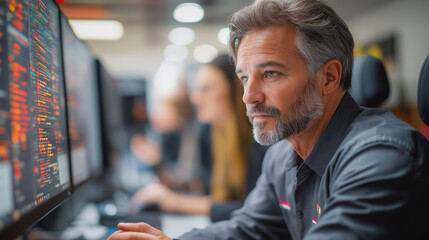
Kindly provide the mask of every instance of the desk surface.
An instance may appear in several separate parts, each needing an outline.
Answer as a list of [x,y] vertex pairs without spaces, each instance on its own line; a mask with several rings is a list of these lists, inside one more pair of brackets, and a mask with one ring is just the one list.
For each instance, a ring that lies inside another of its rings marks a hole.
[[[85,239],[103,239],[109,231],[115,231],[99,224],[99,217],[97,207],[93,204],[88,204],[82,211],[71,225],[60,236],[61,239],[81,239],[82,237]],[[168,237],[175,238],[195,228],[203,228],[209,225],[211,222],[209,216],[200,216],[180,215],[160,213],[161,217],[162,230]]]
[[163,233],[172,238],[175,238],[195,228],[203,228],[207,226],[211,223],[209,216],[193,216],[162,214],[161,217],[162,229]]

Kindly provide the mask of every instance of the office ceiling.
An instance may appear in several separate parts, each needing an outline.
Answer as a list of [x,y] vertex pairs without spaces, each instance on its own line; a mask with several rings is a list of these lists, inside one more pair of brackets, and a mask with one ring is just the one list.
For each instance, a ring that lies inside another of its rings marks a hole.
[[[172,14],[175,7],[179,4],[185,2],[196,2],[203,6],[205,10],[205,18],[198,24],[225,24],[232,13],[244,6],[252,3],[252,0],[191,0],[187,1],[181,0],[65,0],[65,3],[61,4],[64,11],[69,18],[92,19],[113,19],[121,21],[124,25],[133,24],[139,24],[143,26],[156,27],[160,25],[165,26],[177,24],[172,18]],[[327,0],[343,18],[349,18],[368,10],[379,7],[384,4],[394,0]]]
[[[61,4],[64,11],[69,18],[84,18],[88,19],[95,18],[108,18],[118,20],[125,24],[139,24],[156,27],[160,25],[166,26],[176,24],[172,17],[175,7],[181,3],[186,2],[196,2],[203,6],[205,11],[205,16],[200,24],[211,24],[226,23],[229,16],[235,11],[243,6],[251,3],[251,0],[235,0],[231,1],[225,0],[204,0],[194,1],[172,0],[66,0],[65,4]],[[84,10],[91,9],[92,11]]]
[[[196,41],[188,47],[190,52],[188,59],[192,59],[191,52],[198,44],[209,44],[215,46],[221,52],[227,52],[227,46],[223,45],[217,41],[217,31],[221,28],[227,26],[228,19],[234,12],[247,5],[251,4],[254,0],[134,0],[62,0],[61,7],[63,11],[69,19],[104,19],[120,21],[123,25],[125,34],[123,38],[117,41],[88,41],[89,45],[96,55],[107,63],[112,71],[118,75],[145,75],[151,77],[155,75],[155,70],[162,61],[164,49],[168,44],[168,32],[175,27],[192,27],[196,33]],[[382,7],[386,3],[400,0],[327,0],[333,7],[346,21],[366,11]],[[176,6],[185,2],[196,2],[203,6],[205,13],[203,20],[197,23],[178,23],[173,18],[173,12]]]
[[[222,25],[226,26],[229,18],[233,13],[244,6],[251,4],[253,0],[154,0],[62,0],[66,3],[59,4],[67,16],[71,19],[107,19],[118,20],[123,24],[125,29],[141,27],[148,34],[147,42],[156,44],[159,40],[159,28],[171,28],[181,26],[190,26],[201,27],[213,25]],[[327,0],[341,16],[346,19],[351,18],[362,12],[375,8],[382,7],[382,5],[393,0]],[[203,6],[205,11],[205,15],[202,21],[198,23],[190,24],[179,23],[174,20],[172,16],[176,6],[185,2],[196,2]]]

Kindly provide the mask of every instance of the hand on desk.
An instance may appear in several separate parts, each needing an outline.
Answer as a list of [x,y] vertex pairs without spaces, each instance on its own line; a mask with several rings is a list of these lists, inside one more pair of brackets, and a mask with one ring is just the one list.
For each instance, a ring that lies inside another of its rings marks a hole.
[[137,134],[132,137],[130,144],[130,148],[133,153],[143,162],[150,165],[155,165],[159,163],[161,159],[161,149],[159,145],[155,142],[147,138],[143,135],[139,134]]
[[210,196],[189,196],[177,193],[174,192],[167,187],[161,184],[154,183],[149,185],[138,191],[134,195],[131,200],[130,204],[130,208],[131,212],[136,212],[141,206],[154,203],[158,204],[159,210],[162,211],[173,212],[185,214],[204,215],[209,215],[211,209],[212,203]]
[[132,198],[130,204],[130,210],[135,213],[141,206],[154,203],[158,204],[161,211],[174,211],[174,205],[176,201],[176,194],[167,187],[161,184],[156,183],[152,183],[136,192]]
[[118,224],[119,231],[117,231],[110,236],[107,240],[120,240],[124,239],[155,240],[173,240],[167,236],[157,229],[153,227],[148,224],[140,222],[141,223],[122,223]]

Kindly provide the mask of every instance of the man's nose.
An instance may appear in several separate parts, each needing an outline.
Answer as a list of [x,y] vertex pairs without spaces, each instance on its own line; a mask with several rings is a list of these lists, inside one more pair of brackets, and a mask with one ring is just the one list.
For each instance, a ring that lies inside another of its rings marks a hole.
[[258,81],[250,78],[244,86],[244,92],[243,97],[242,99],[245,104],[259,104],[263,102],[264,100],[264,95],[262,89],[262,84]]

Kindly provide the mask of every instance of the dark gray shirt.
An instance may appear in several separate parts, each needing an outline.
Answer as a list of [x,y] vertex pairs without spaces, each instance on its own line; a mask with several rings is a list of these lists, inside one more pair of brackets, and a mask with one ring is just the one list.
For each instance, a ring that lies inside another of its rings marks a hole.
[[192,231],[183,235],[179,239],[325,239],[428,239],[429,215],[428,179],[429,143],[418,131],[398,119],[388,111],[364,108],[360,108],[347,92],[331,121],[305,162],[297,154],[288,142],[284,140],[272,146],[265,156],[262,173],[255,188],[247,198],[243,207],[235,212],[231,220],[214,224],[205,229]]

